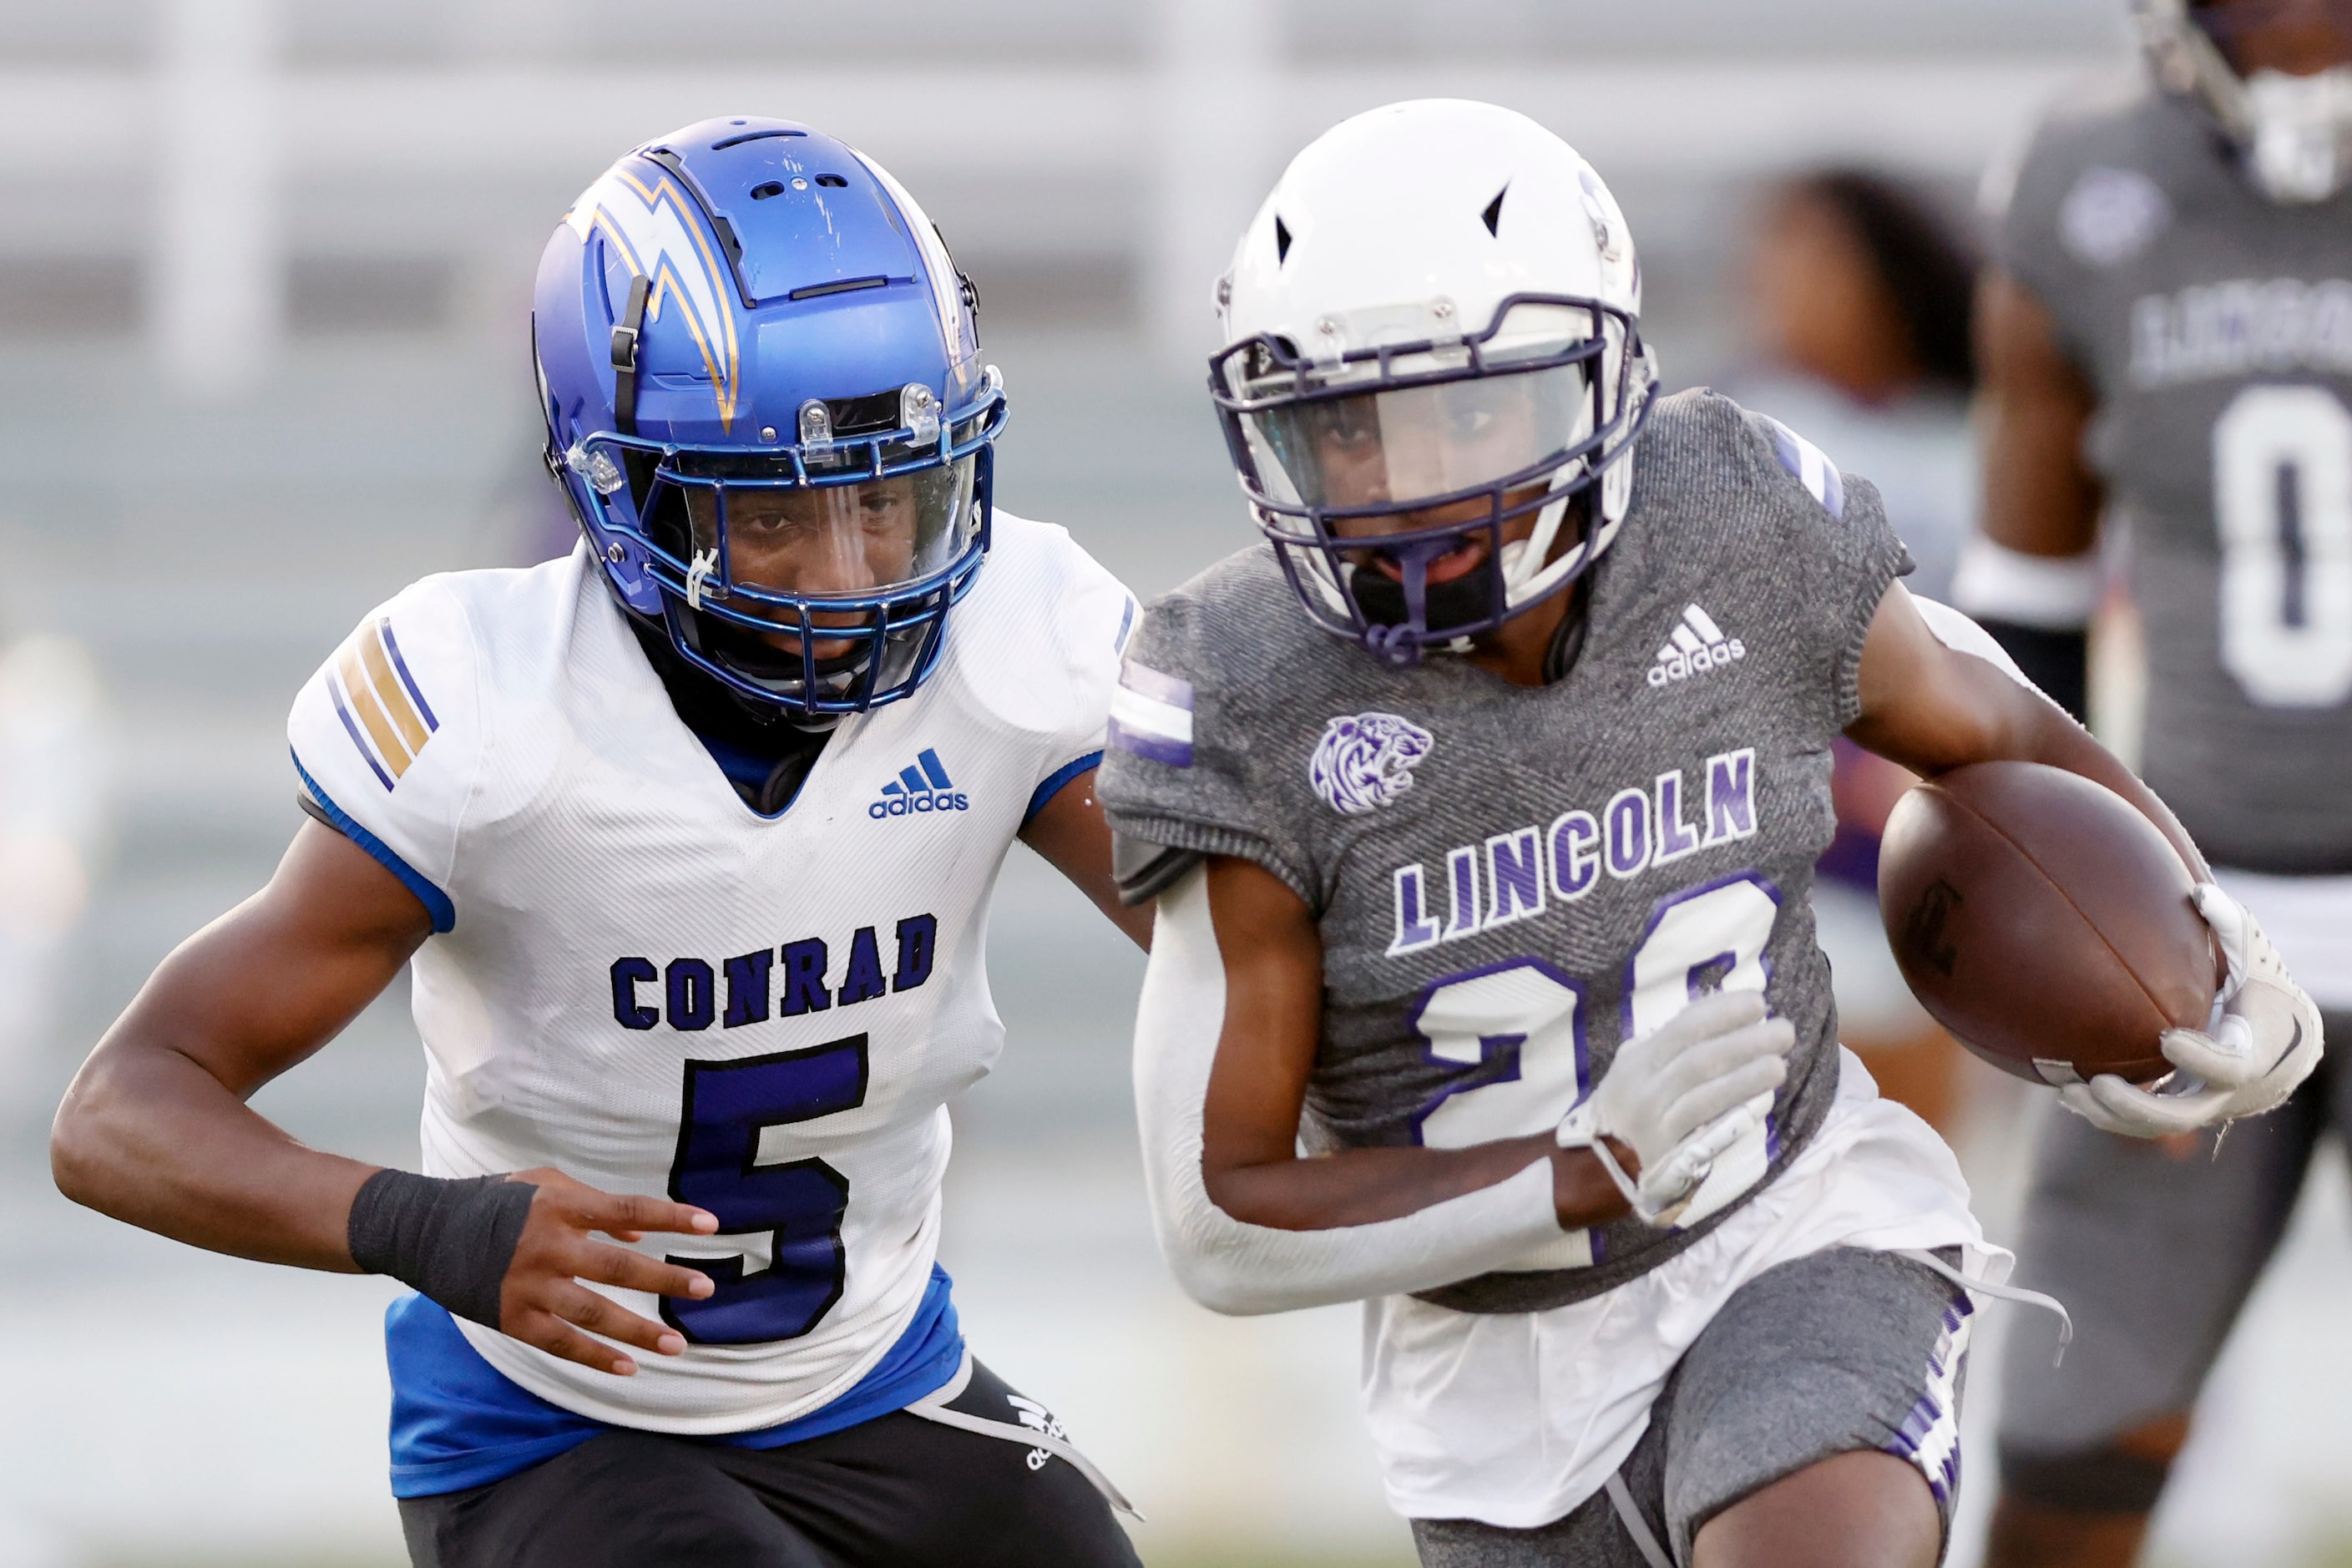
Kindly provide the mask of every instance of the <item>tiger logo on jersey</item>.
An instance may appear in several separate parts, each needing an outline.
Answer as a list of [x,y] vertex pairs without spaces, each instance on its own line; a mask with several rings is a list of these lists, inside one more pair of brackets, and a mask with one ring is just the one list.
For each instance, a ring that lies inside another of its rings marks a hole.
[[1330,719],[1314,752],[1309,767],[1310,780],[1320,798],[1344,816],[1360,816],[1390,804],[1412,785],[1412,768],[1430,752],[1434,742],[1431,733],[1398,715],[1376,711]]

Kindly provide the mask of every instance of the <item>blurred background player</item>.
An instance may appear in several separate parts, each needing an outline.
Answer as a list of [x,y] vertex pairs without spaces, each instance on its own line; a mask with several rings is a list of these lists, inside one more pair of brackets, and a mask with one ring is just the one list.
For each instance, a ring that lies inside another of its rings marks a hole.
[[[2044,122],[2015,174],[1980,309],[1985,394],[1984,536],[1970,545],[1957,591],[2046,691],[2081,713],[2085,695],[2085,625],[2100,591],[2100,520],[2128,528],[2129,587],[2144,626],[2148,670],[2144,773],[2216,863],[2216,878],[2258,918],[2323,1008],[2332,1041],[2352,1035],[2352,5],[2343,0],[2136,0],[2147,58],[2144,79],[2062,105]],[[2080,1327],[2074,1353],[2053,1373],[2045,1334],[2023,1324],[2008,1354],[2000,1439],[2002,1488],[1990,1552],[2000,1566],[2122,1564],[2133,1560],[2203,1381],[2286,1223],[2318,1138],[2345,1123],[2352,1076],[2323,1068],[2284,1112],[2234,1130],[2147,1144],[2064,1117],[2049,1126],[2026,1215],[2020,1276],[2067,1301]]]
[[[58,1112],[52,1159],[68,1194],[132,1223],[210,1249],[324,1270],[386,1273],[415,1288],[387,1314],[394,1491],[417,1565],[1132,1564],[1107,1487],[1048,1414],[971,1360],[937,1257],[950,1098],[986,1074],[1002,1045],[981,951],[998,868],[1018,836],[1142,940],[1141,919],[1118,910],[1092,782],[1114,670],[1137,606],[1063,531],[992,510],[992,445],[1006,406],[996,370],[981,363],[972,294],[919,207],[877,163],[801,124],[708,120],[630,152],[582,195],[545,246],[531,322],[547,457],[585,537],[541,567],[428,576],[373,612],[299,694],[288,726],[305,824],[267,889],[180,946],[101,1042]],[[428,1055],[421,1176],[306,1149],[243,1102],[337,1034],[414,959],[415,1018]]]
[[1769,186],[1756,205],[1738,279],[1753,328],[1755,362],[1724,382],[1744,405],[1804,431],[1874,480],[1916,564],[1906,584],[1928,598],[1945,600],[1972,513],[1975,475],[1967,415],[1976,379],[1969,324],[1978,257],[1966,237],[1929,194],[1889,174],[1843,166],[1801,174]]
[[[1758,362],[1724,382],[1730,396],[1799,430],[1880,488],[1891,523],[1916,562],[1906,585],[1915,594],[1945,602],[1973,509],[1974,458],[1967,411],[1976,379],[1969,327],[1977,258],[1971,246],[1930,195],[1887,174],[1863,168],[1829,168],[1801,174],[1771,185],[1755,206],[1738,281],[1746,296]],[[1820,864],[1813,893],[1818,938],[1832,966],[1842,1041],[1862,1057],[1882,1089],[1951,1135],[1967,1065],[1962,1053],[1910,994],[1888,949],[1876,903],[1878,839],[1888,812],[1916,775],[1841,737],[1835,742],[1832,786],[1838,815],[1837,835]]]

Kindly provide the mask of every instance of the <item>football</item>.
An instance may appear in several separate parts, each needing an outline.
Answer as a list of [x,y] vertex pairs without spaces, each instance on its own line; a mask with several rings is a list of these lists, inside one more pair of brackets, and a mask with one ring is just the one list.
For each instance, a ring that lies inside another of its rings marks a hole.
[[2168,1073],[2158,1036],[2171,1026],[2203,1026],[2221,972],[2218,950],[2191,900],[2192,876],[2164,836],[2127,801],[2095,782],[2045,764],[2002,761],[1967,766],[1916,786],[1896,804],[1884,832],[1879,873],[1880,906],[1890,942],[1906,983],[1929,1014],[1975,1054],[2017,1076],[2056,1084],[2110,1071],[2137,1084]]

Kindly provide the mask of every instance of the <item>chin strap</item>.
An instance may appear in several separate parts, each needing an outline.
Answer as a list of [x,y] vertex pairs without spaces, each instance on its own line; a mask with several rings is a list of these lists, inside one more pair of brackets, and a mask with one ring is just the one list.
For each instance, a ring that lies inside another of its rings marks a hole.
[[1556,560],[1550,559],[1560,528],[1580,494],[1591,494],[1595,487],[1579,490],[1570,489],[1587,475],[1587,467],[1580,463],[1566,467],[1554,474],[1550,487],[1552,496],[1542,507],[1528,538],[1503,546],[1501,584],[1506,607],[1541,597],[1562,578],[1581,573],[1589,541],[1580,540]]
[[1367,627],[1361,639],[1365,647],[1386,665],[1398,669],[1416,668],[1423,660],[1423,647],[1410,625],[1373,625]]
[[1589,571],[1569,590],[1570,599],[1567,611],[1547,650],[1542,676],[1547,685],[1555,684],[1566,678],[1582,651],[1589,627],[1588,602],[1592,575]]
[[1426,640],[1430,636],[1428,564],[1460,547],[1455,540],[1423,540],[1383,552],[1399,565],[1405,614],[1403,622],[1392,625],[1368,624],[1361,639],[1367,649],[1390,667],[1402,669],[1417,667],[1423,660]]

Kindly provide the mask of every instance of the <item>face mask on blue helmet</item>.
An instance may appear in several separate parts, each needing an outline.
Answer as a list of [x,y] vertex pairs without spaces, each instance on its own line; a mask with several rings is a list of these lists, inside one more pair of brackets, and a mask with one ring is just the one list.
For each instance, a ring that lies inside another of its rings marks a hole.
[[582,196],[551,237],[540,267],[532,319],[549,458],[615,595],[629,613],[658,627],[688,666],[748,701],[816,724],[908,696],[939,664],[950,608],[973,582],[988,549],[993,440],[1005,416],[1001,377],[980,363],[972,295],[922,211],[885,171],[845,145],[793,122],[746,118],[703,121],[624,156]]

